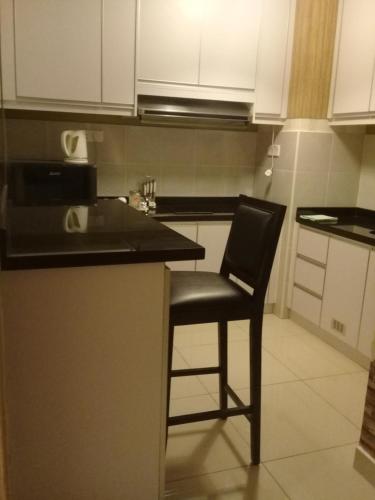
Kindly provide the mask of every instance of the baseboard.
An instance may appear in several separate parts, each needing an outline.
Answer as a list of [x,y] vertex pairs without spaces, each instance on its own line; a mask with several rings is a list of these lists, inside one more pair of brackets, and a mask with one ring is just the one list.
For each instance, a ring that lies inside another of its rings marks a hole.
[[323,330],[318,326],[301,316],[297,313],[291,310],[289,314],[290,319],[318,337],[345,355],[352,360],[360,365],[367,370],[368,370],[370,366],[371,360],[361,353],[355,349],[339,340],[329,333]]
[[354,458],[353,467],[375,488],[375,457],[371,456],[361,445],[358,445],[356,449]]

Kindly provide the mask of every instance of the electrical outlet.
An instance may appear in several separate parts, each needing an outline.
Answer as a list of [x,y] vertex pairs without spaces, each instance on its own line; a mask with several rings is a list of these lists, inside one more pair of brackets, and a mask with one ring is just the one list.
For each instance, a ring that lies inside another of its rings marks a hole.
[[343,323],[336,319],[332,318],[331,323],[331,325],[332,329],[336,330],[338,333],[346,335],[345,334],[345,326]]
[[279,144],[272,144],[268,147],[267,156],[270,157],[280,157],[281,147]]
[[104,132],[100,130],[86,130],[86,134],[87,142],[91,142],[102,143],[104,139]]

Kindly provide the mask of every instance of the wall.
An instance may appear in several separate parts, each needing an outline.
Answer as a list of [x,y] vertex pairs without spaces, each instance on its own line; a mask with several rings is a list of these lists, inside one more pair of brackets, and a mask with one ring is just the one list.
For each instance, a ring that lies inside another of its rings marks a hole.
[[375,210],[375,136],[372,130],[371,133],[366,134],[364,141],[359,187],[357,203],[357,206],[368,209]]
[[365,129],[361,127],[344,127],[330,128],[326,120],[289,120],[282,130],[275,130],[275,143],[281,146],[280,158],[274,158],[274,168],[272,177],[266,177],[265,172],[271,165],[271,160],[267,155],[267,148],[272,140],[272,133],[267,129],[261,130],[257,144],[256,165],[254,188],[254,196],[285,204],[288,208],[283,230],[283,238],[281,242],[281,265],[276,313],[283,317],[287,315],[287,309],[290,305],[291,276],[293,272],[293,257],[295,253],[296,235],[295,213],[298,206],[356,206],[361,167],[361,162]]
[[235,196],[241,193],[252,194],[255,169],[256,132],[249,132],[153,127],[122,125],[110,125],[32,120],[8,119],[8,137],[9,157],[15,159],[23,158],[42,159],[64,159],[59,140],[63,129],[75,129],[102,130],[105,138],[102,143],[89,143],[89,159],[98,165],[98,195],[123,195],[136,188],[145,175],[154,176],[157,180],[157,194],[162,195],[189,196]]

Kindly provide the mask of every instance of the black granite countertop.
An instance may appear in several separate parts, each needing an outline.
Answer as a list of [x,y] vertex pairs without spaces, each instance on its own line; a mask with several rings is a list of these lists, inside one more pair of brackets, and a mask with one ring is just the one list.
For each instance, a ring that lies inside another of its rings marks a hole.
[[[163,222],[176,221],[225,221],[233,219],[234,212],[238,203],[238,197],[156,197],[156,203],[157,207],[155,212],[148,214],[152,217]],[[112,199],[107,197],[103,199]]]
[[[296,217],[296,221],[303,225],[341,236],[373,246],[375,246],[375,211],[365,209],[356,207],[303,207],[297,208]],[[315,215],[320,214],[338,218],[337,221],[329,222],[320,222],[303,219],[301,216],[308,215]]]
[[102,265],[204,259],[204,248],[192,241],[173,231],[157,221],[115,199],[99,199],[96,206],[84,207],[79,216],[84,220],[82,232],[68,232],[66,215],[70,207],[65,206],[25,207],[7,207],[6,227],[1,233],[1,270]]
[[152,216],[156,219],[167,221],[217,221],[232,220],[234,212],[238,203],[238,197],[159,197],[157,200],[157,206],[156,213]]

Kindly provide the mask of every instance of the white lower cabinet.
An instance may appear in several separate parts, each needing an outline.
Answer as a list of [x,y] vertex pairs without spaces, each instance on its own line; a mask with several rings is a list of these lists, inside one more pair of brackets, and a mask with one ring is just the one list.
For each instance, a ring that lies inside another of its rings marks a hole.
[[375,338],[375,310],[374,306],[375,288],[375,250],[366,245],[350,240],[327,235],[305,227],[300,226],[298,235],[297,254],[295,261],[293,283],[293,295],[291,303],[291,311],[305,319],[320,329],[321,334],[328,333],[348,346],[358,355],[358,353],[372,359],[371,348]]
[[298,287],[294,286],[293,292],[292,305],[292,310],[298,314],[305,318],[315,325],[319,325],[320,320],[321,308],[321,299]]
[[295,284],[312,292],[317,295],[321,297],[323,293],[324,282],[325,274],[325,268],[318,266],[299,257],[297,257],[295,267]]
[[357,346],[366,278],[369,255],[368,248],[349,242],[333,238],[330,238],[325,284],[323,297],[321,327],[328,332],[355,348]]
[[[163,223],[168,227],[173,230],[191,240],[197,242],[197,225],[195,222],[189,223],[172,223]],[[167,262],[168,267],[173,271],[195,271],[196,263],[195,259],[188,261]]]
[[218,223],[210,222],[207,223],[203,222],[199,222],[198,225],[197,242],[206,249],[206,255],[204,260],[196,260],[196,271],[202,271],[219,272],[231,226],[231,222],[216,222]]
[[373,359],[372,354],[372,345],[375,341],[375,309],[374,305],[375,295],[375,252],[373,249],[370,254],[370,255],[364,299],[362,317],[361,325],[359,334],[358,349],[361,353],[370,358]]
[[205,249],[205,259],[196,261],[169,262],[167,264],[171,270],[202,271],[219,272],[227,241],[231,225],[231,222],[169,222],[164,224],[171,229],[188,238],[202,245]]

